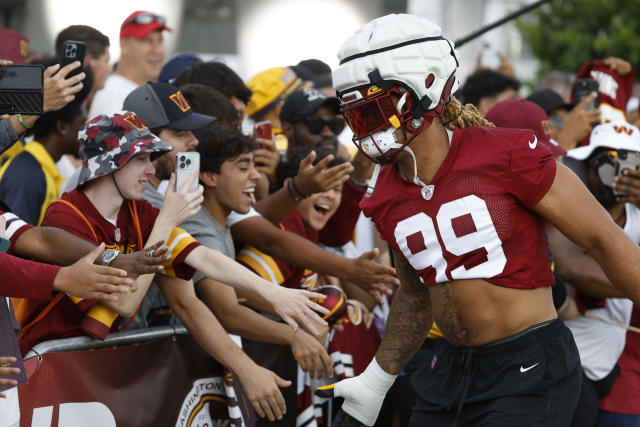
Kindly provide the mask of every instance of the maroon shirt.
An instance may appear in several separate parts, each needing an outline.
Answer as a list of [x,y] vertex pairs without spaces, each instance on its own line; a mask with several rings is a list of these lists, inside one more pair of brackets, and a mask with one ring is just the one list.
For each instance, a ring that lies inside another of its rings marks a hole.
[[434,186],[432,196],[428,201],[422,196],[420,187],[400,177],[394,164],[382,166],[372,197],[361,200],[360,206],[366,216],[372,218],[381,234],[391,247],[405,256],[423,283],[430,284],[446,282],[459,279],[482,279],[497,286],[528,289],[552,285],[554,281],[550,268],[543,223],[537,214],[530,210],[547,192],[555,179],[556,163],[548,148],[537,141],[532,131],[478,127],[456,129],[447,155],[435,176],[429,184]]

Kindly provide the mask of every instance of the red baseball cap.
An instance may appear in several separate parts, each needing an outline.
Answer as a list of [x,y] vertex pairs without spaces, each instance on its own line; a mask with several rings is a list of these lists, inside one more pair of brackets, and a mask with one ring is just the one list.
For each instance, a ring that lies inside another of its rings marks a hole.
[[141,39],[145,37],[150,33],[157,30],[162,30],[173,31],[168,27],[166,25],[166,20],[164,17],[148,11],[135,11],[124,20],[121,26],[120,35],[120,39],[127,37],[132,37],[137,39]]
[[552,141],[548,130],[549,124],[549,120],[547,115],[543,109],[535,103],[522,99],[508,99],[500,102],[494,105],[487,113],[485,118],[494,124],[498,127],[521,129],[528,129],[533,131],[540,142],[549,147],[554,157],[562,156],[567,152],[554,141]]
[[25,64],[29,51],[29,40],[25,35],[15,30],[3,27],[0,27],[0,39],[2,42],[0,45],[0,59],[12,60],[14,64]]

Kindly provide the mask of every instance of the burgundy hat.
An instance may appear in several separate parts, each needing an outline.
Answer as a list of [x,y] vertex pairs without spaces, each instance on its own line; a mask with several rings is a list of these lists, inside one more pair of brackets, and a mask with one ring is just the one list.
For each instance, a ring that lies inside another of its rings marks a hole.
[[521,129],[528,129],[533,131],[540,142],[549,147],[554,157],[562,156],[567,152],[554,141],[551,140],[549,132],[549,120],[547,115],[543,109],[535,103],[522,99],[508,99],[500,102],[494,105],[488,112],[485,118],[499,127]]
[[120,39],[128,37],[132,37],[137,39],[141,39],[145,37],[150,33],[157,30],[164,30],[173,31],[168,27],[166,25],[166,20],[164,17],[148,11],[135,11],[124,20],[121,26],[120,35]]
[[2,42],[0,45],[0,59],[12,60],[14,64],[25,64],[28,56],[29,48],[29,41],[27,37],[21,33],[12,29],[0,27],[0,39]]

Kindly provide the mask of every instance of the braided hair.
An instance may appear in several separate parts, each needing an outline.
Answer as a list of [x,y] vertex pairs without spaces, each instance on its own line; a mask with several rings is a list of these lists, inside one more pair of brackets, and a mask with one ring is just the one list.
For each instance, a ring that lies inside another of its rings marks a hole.
[[470,103],[463,106],[458,99],[451,95],[445,107],[441,120],[444,127],[450,130],[454,130],[456,127],[461,128],[466,128],[474,126],[482,126],[495,127],[494,124],[483,118],[479,113],[476,107]]

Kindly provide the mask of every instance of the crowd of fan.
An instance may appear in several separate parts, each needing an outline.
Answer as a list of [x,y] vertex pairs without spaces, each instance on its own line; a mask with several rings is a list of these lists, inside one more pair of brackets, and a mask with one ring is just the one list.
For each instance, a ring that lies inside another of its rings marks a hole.
[[[245,82],[223,62],[203,62],[195,54],[183,53],[166,62],[162,34],[168,29],[162,16],[139,10],[123,20],[120,35],[121,58],[111,70],[108,38],[94,28],[77,24],[59,32],[51,58],[28,58],[24,35],[5,28],[5,59],[45,65],[44,113],[40,116],[12,116],[0,120],[0,231],[9,242],[7,254],[0,254],[4,277],[0,285],[8,304],[0,304],[0,390],[17,406],[16,386],[26,380],[20,357],[42,341],[86,335],[103,340],[110,331],[183,324],[202,348],[237,375],[259,416],[293,425],[324,424],[327,400],[311,395],[313,387],[360,374],[374,355],[384,330],[385,316],[397,282],[385,245],[358,207],[375,164],[355,149],[331,83],[331,68],[315,59],[263,71]],[[504,58],[499,70],[477,69],[455,96],[472,105],[495,126],[534,130],[538,142],[549,145],[557,159],[572,168],[621,228],[640,244],[640,172],[632,170],[605,183],[601,164],[614,163],[619,149],[640,153],[639,104],[632,94],[636,69],[619,57],[587,62],[576,77],[595,78],[606,88],[574,104],[571,78],[544,78],[535,92],[523,100],[512,68]],[[583,384],[573,426],[612,425],[621,417],[640,420],[639,311],[615,289],[590,256],[549,225],[547,231],[550,262],[555,274],[554,304],[574,335],[583,365]],[[413,398],[408,378],[421,363],[429,363],[433,340],[443,337],[435,324],[424,345],[391,390],[377,425],[407,424]],[[345,309],[332,317],[309,300],[310,293],[284,293],[282,289],[314,291],[326,287],[345,296]],[[181,152],[200,154],[200,174],[178,189],[174,173]],[[83,41],[87,47],[85,62],[58,66],[65,40]],[[253,124],[270,122],[271,135],[253,135]],[[199,178],[198,190],[189,193],[187,186]],[[587,108],[598,95],[600,109]],[[310,311],[316,308],[328,323]]]

